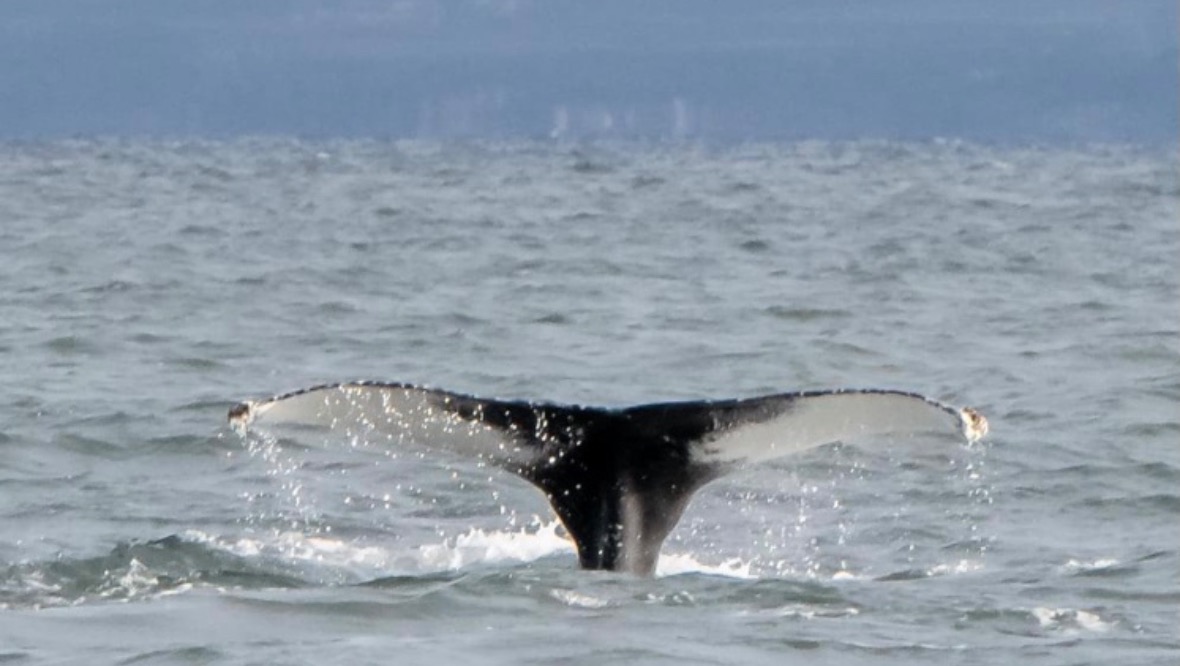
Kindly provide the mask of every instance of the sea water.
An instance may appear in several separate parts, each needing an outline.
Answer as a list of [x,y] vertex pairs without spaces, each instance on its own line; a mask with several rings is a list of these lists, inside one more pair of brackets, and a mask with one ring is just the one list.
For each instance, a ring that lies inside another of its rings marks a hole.
[[[1174,663],[1180,656],[1180,181],[1175,155],[1136,146],[996,147],[945,141],[763,144],[759,145],[357,142],[245,139],[232,141],[86,140],[0,144],[0,660],[12,663],[424,664],[461,663]],[[900,388],[984,411],[993,431],[982,443],[835,445],[734,473],[701,489],[665,546],[656,578],[583,571],[543,495],[512,475],[446,456],[240,437],[224,424],[231,403],[318,383],[359,378],[414,382],[478,395],[612,406],[838,387]]]

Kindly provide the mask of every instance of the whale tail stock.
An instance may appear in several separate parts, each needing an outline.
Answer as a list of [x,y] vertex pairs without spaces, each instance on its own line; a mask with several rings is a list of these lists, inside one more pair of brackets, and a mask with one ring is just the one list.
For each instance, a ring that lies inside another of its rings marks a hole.
[[951,407],[916,394],[884,390],[856,390],[789,393],[737,400],[678,402],[614,409],[486,399],[405,384],[358,382],[318,386],[260,401],[246,401],[230,408],[229,419],[236,429],[280,424],[325,428],[368,443],[442,450],[502,467],[540,487],[574,541],[582,568],[618,570],[645,575],[653,573],[663,542],[679,520],[693,493],[706,483],[744,464],[772,459],[830,443],[881,435],[929,432],[961,435],[973,442],[987,433],[987,421],[973,409]]

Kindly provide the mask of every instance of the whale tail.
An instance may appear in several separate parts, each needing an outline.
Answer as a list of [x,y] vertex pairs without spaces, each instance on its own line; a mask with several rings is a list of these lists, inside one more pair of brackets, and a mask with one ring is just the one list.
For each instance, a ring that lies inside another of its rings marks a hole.
[[358,382],[313,387],[264,400],[239,403],[229,410],[230,424],[242,431],[255,425],[286,424],[325,428],[368,442],[440,450],[503,467],[540,487],[575,543],[582,568],[626,571],[649,576],[654,570],[662,544],[681,517],[695,490],[740,465],[781,457],[829,443],[880,435],[927,432],[960,434],[973,442],[987,433],[987,421],[975,410],[953,408],[916,394],[883,390],[863,390],[789,393],[739,400],[678,402],[614,409],[486,399],[405,384]]

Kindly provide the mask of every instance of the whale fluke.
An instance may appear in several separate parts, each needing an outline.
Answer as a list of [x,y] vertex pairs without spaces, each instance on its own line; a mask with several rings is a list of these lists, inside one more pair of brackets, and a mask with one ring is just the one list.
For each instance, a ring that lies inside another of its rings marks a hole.
[[486,399],[407,384],[356,382],[311,387],[265,400],[241,402],[229,409],[229,423],[243,432],[250,427],[287,424],[326,429],[372,444],[440,450],[502,467],[540,487],[574,541],[582,568],[616,570],[645,575],[653,573],[663,542],[679,520],[694,491],[739,466],[785,456],[833,442],[850,442],[875,436],[931,432],[962,436],[973,442],[988,433],[987,419],[973,409],[951,407],[917,394],[890,390],[848,390],[787,393],[737,400],[676,402],[617,409]]

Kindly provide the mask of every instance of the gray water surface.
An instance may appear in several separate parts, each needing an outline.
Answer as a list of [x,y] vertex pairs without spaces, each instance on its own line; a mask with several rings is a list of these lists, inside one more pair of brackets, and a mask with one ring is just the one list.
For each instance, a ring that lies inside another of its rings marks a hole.
[[[1180,270],[1180,180],[1175,157],[1131,147],[1003,148],[954,143],[814,143],[708,148],[684,145],[451,144],[264,140],[224,142],[73,141],[0,145],[0,540],[0,660],[16,663],[320,663],[660,663],[1169,663],[1180,659]],[[700,491],[668,544],[656,579],[582,571],[542,495],[522,480],[459,460],[242,439],[223,424],[232,402],[323,382],[359,378],[416,382],[480,395],[608,405],[838,387],[896,387],[983,410],[993,434],[976,446],[832,446],[725,477]]]

